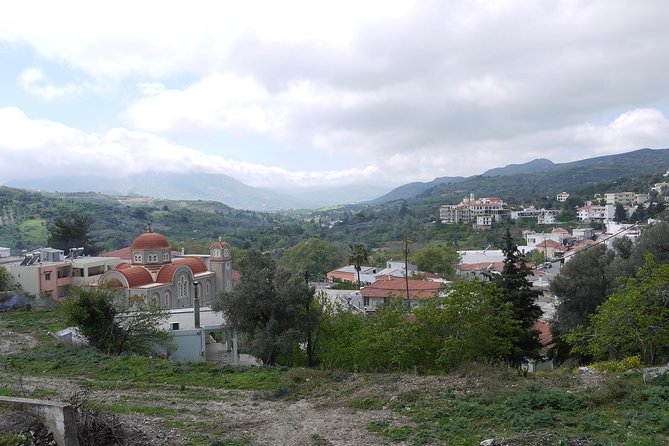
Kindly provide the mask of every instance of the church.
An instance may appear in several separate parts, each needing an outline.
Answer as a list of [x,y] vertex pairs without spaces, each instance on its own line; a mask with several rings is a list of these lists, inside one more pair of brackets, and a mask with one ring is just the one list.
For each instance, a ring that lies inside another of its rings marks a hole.
[[192,308],[197,286],[201,305],[209,306],[217,293],[231,291],[233,283],[230,244],[221,241],[212,243],[209,248],[209,255],[173,256],[169,242],[164,236],[155,232],[149,227],[147,231],[137,237],[130,246],[130,260],[119,264],[99,276],[98,284],[125,291],[129,300],[158,303],[162,309],[172,309]]

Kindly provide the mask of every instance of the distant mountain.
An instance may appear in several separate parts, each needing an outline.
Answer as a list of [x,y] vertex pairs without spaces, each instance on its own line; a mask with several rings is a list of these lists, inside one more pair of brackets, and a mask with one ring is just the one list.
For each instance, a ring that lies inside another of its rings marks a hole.
[[422,193],[420,198],[435,197],[442,197],[444,202],[456,201],[471,192],[475,192],[477,196],[496,196],[508,201],[521,202],[535,200],[541,197],[553,197],[560,191],[576,193],[588,187],[612,182],[620,178],[631,179],[649,175],[659,175],[669,169],[669,149],[642,149],[626,153],[592,158],[573,162],[556,164],[544,170],[531,173],[520,173],[508,175],[470,177],[460,183],[439,185]]
[[314,208],[331,205],[360,202],[377,196],[387,190],[379,187],[355,186],[324,188],[307,191],[276,191],[248,186],[229,176],[220,174],[146,172],[141,174],[111,179],[91,176],[44,178],[8,181],[5,185],[11,187],[32,190],[38,190],[54,192],[98,192],[113,195],[126,195],[133,194],[173,200],[209,200],[221,202],[233,208],[263,211],[273,211],[300,208]]
[[368,202],[368,204],[381,204],[396,200],[414,198],[431,189],[441,184],[454,183],[458,183],[468,179],[464,177],[439,177],[429,182],[413,182],[398,187],[383,195]]
[[542,158],[540,159],[536,159],[526,163],[520,164],[510,164],[501,168],[494,168],[487,171],[482,174],[484,176],[494,176],[511,175],[525,173],[533,173],[548,170],[556,166],[553,162],[547,159]]

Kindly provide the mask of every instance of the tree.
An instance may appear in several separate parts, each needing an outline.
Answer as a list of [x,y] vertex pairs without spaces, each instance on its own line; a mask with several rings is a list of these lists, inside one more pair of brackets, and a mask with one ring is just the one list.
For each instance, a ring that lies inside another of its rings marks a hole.
[[250,349],[252,354],[268,365],[276,365],[281,356],[289,357],[307,337],[306,332],[318,325],[311,304],[314,297],[315,290],[304,282],[303,277],[279,268],[271,257],[256,250],[249,250],[240,262],[241,282],[230,292],[221,294],[213,301],[212,308],[216,311],[221,311],[232,328],[247,335],[250,340]]
[[625,209],[623,205],[619,203],[618,203],[615,208],[614,217],[614,221],[618,223],[621,223],[627,220],[627,214]]
[[597,307],[603,303],[612,290],[613,280],[609,273],[609,267],[614,259],[614,253],[607,249],[605,245],[596,245],[577,254],[561,268],[560,273],[551,283],[550,290],[557,298],[556,312],[553,323],[557,334],[566,333],[580,325],[587,325],[590,317],[595,311]]
[[309,238],[309,239],[294,246],[286,250],[280,260],[280,265],[296,273],[303,273],[308,270],[309,275],[316,280],[323,280],[328,272],[340,266],[344,262],[344,257],[336,245],[330,242],[316,238]]
[[420,271],[432,272],[438,274],[447,279],[452,280],[455,278],[455,268],[459,260],[459,256],[453,247],[446,245],[428,245],[414,252],[412,258],[412,262],[417,266]]
[[86,254],[94,255],[98,253],[98,248],[93,242],[90,233],[92,221],[91,217],[87,214],[69,213],[68,214],[56,217],[51,228],[48,240],[48,244],[52,247],[66,251],[72,248],[76,248],[83,247]]
[[541,316],[542,312],[536,301],[543,292],[533,289],[527,276],[532,275],[531,269],[527,265],[524,255],[520,253],[508,229],[504,237],[504,246],[502,250],[505,256],[503,269],[500,275],[494,277],[494,282],[501,288],[504,301],[511,303],[513,319],[519,322],[522,332],[515,342],[514,349],[507,357],[512,364],[517,366],[521,364],[528,358],[537,358],[541,345],[538,339],[538,332],[532,328],[537,319]]
[[648,255],[644,266],[634,278],[627,279],[624,288],[618,290],[605,302],[598,309],[591,319],[589,326],[571,334],[566,337],[576,351],[592,354],[596,359],[622,359],[629,356],[639,355],[645,364],[654,364],[661,360],[665,362],[669,354],[669,264],[656,265],[652,255]]
[[349,249],[347,255],[348,263],[353,265],[357,273],[357,280],[358,290],[361,286],[360,277],[360,273],[363,263],[368,261],[369,253],[363,244],[356,244],[354,245],[350,244]]
[[0,292],[4,291],[8,291],[11,287],[12,283],[12,278],[8,271],[7,271],[5,267],[1,266],[0,267]]
[[661,263],[669,263],[669,223],[663,222],[655,224],[643,231],[641,235],[637,238],[636,244],[630,257],[637,269],[644,265],[646,254],[652,254],[656,262]]
[[66,324],[76,326],[94,347],[109,354],[119,355],[126,352],[130,353],[147,354],[155,352],[155,347],[159,345],[167,349],[171,337],[168,331],[160,329],[160,323],[166,320],[169,316],[169,312],[160,308],[157,303],[131,300],[127,299],[116,290],[108,288],[87,288],[73,288],[67,298],[59,304],[59,309]]
[[445,299],[433,299],[415,310],[416,322],[416,336],[420,345],[420,355],[429,362],[424,366],[450,369],[461,364],[474,361],[493,362],[503,360],[513,352],[515,339],[521,334],[520,322],[514,319],[512,303],[503,301],[501,290],[492,283],[475,280],[454,283]]

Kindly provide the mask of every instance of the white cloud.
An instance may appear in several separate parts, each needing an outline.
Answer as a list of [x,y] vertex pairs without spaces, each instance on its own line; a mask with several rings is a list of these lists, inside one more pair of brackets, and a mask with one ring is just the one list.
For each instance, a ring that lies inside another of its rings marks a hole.
[[31,68],[23,71],[18,77],[19,86],[27,92],[47,101],[59,99],[67,99],[79,95],[83,92],[82,86],[70,83],[63,85],[56,85],[51,83],[40,68]]

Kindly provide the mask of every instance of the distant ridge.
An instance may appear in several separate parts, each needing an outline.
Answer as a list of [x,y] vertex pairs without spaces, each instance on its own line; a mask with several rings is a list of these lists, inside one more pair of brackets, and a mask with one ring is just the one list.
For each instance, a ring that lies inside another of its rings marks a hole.
[[425,198],[438,195],[465,194],[474,191],[477,195],[504,196],[512,195],[524,199],[535,197],[538,193],[552,195],[558,189],[570,192],[576,192],[589,185],[601,182],[609,182],[621,177],[633,178],[658,173],[669,168],[669,149],[653,149],[646,148],[619,154],[603,156],[565,163],[554,163],[547,159],[537,159],[521,164],[511,164],[504,167],[490,169],[482,174],[468,177],[442,177],[426,183],[410,183],[397,187],[388,193],[369,202],[376,205],[402,199]]
[[487,171],[482,174],[484,176],[492,176],[511,175],[523,173],[531,173],[543,171],[553,168],[556,164],[549,160],[544,158],[536,159],[526,163],[520,164],[510,164],[501,168],[494,168]]

